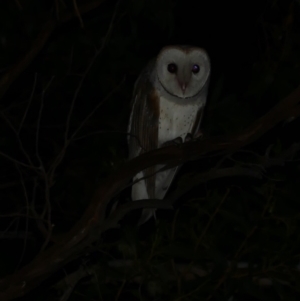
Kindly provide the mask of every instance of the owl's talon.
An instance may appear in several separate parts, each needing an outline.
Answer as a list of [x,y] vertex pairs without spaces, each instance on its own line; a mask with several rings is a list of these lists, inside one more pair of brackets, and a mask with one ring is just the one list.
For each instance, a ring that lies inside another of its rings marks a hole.
[[192,134],[188,133],[185,138],[184,142],[188,142],[193,140],[193,138]]
[[203,138],[203,132],[201,131],[199,131],[193,135],[190,133],[187,134],[185,138],[184,142],[195,141],[196,141]]
[[202,139],[204,135],[204,134],[200,129],[198,132],[194,134],[193,139],[195,140]]
[[166,142],[162,144],[161,148],[162,147],[164,147],[174,145],[180,145],[184,142],[183,141],[181,137],[178,137],[174,139]]
[[183,139],[180,137],[175,138],[172,142],[173,144],[178,145],[182,144],[183,143]]

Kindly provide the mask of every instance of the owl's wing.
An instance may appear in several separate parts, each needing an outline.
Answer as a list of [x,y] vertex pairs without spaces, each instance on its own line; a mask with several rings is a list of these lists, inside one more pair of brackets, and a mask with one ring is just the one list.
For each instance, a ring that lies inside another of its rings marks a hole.
[[195,121],[192,128],[191,133],[193,137],[193,138],[198,136],[200,132],[200,127],[203,115],[204,107],[204,105],[198,110],[197,115]]
[[197,113],[196,118],[193,124],[191,131],[192,136],[195,138],[199,137],[200,132],[200,128],[203,116],[205,106],[207,97],[209,81],[209,79],[207,79],[207,80],[204,87],[203,86],[199,101],[200,102],[203,104],[199,109]]
[[[132,108],[129,125],[129,159],[133,158],[143,153],[158,148],[158,129],[159,107],[159,98],[151,82],[151,73],[153,69],[154,62],[151,62],[141,74],[135,85],[133,99]],[[145,181],[149,198],[154,198],[155,181],[155,177],[148,177]],[[149,176],[155,172],[155,167],[151,167],[143,172],[143,176]]]

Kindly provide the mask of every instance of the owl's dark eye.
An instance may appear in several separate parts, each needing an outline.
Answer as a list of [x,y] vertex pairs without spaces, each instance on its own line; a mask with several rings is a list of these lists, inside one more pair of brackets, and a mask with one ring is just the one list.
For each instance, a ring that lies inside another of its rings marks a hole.
[[192,72],[195,74],[199,72],[200,70],[200,69],[199,65],[195,64],[194,64],[192,68]]
[[167,68],[170,73],[176,73],[177,71],[177,65],[173,63],[169,63],[171,64],[168,64]]

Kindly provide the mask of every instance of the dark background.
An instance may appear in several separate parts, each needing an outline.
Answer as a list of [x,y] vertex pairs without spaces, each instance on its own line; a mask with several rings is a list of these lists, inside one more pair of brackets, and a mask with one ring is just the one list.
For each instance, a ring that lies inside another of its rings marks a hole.
[[[290,0],[228,1],[150,0],[97,1],[55,0],[44,1],[32,0],[2,0],[0,6],[0,167],[0,227],[0,277],[12,274],[29,262],[42,250],[54,243],[51,237],[69,230],[81,216],[98,184],[127,161],[126,135],[133,85],[142,68],[166,45],[183,44],[199,46],[206,49],[211,59],[212,76],[203,125],[204,137],[238,133],[268,111],[279,101],[299,85],[300,71],[300,2]],[[31,300],[60,300],[69,287],[61,281],[81,268],[90,272],[81,277],[66,300],[299,300],[299,271],[295,268],[299,263],[299,202],[300,198],[299,155],[296,151],[292,158],[267,169],[258,158],[281,158],[299,139],[299,120],[288,123],[281,123],[261,138],[242,150],[222,156],[207,156],[202,160],[186,164],[176,178],[171,191],[190,181],[191,177],[219,167],[256,167],[261,173],[260,179],[243,176],[235,177],[224,176],[216,180],[202,182],[181,198],[174,211],[158,211],[156,222],[150,221],[138,229],[136,222],[141,211],[132,212],[122,221],[120,229],[108,230],[87,255],[78,258],[30,293]],[[228,261],[249,263],[250,269],[227,269]],[[114,198],[120,203],[130,202],[130,187]],[[271,287],[257,284],[259,278],[273,279]],[[201,277],[201,268],[212,271]],[[115,262],[122,263],[116,269]],[[190,272],[182,272],[182,266]]]

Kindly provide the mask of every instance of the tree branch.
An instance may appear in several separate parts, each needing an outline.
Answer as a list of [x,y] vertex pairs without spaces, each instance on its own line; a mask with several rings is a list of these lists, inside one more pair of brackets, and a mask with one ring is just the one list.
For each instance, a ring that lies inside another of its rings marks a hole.
[[0,281],[0,299],[4,301],[19,297],[25,294],[37,286],[44,280],[67,263],[81,255],[92,242],[96,241],[101,233],[112,226],[128,211],[146,206],[162,207],[171,205],[160,201],[156,201],[132,202],[123,207],[123,213],[119,211],[107,219],[105,219],[105,213],[107,205],[113,197],[123,189],[134,175],[148,167],[159,164],[165,164],[168,166],[174,166],[182,164],[187,161],[199,159],[205,154],[212,152],[224,150],[235,150],[251,143],[263,135],[277,124],[291,116],[298,116],[300,113],[300,85],[287,97],[282,100],[272,109],[239,134],[222,137],[213,137],[209,139],[195,142],[189,142],[179,146],[170,146],[149,152],[133,159],[107,178],[98,188],[89,206],[81,219],[68,233],[64,234],[56,244],[38,255],[33,261],[15,273],[1,280]]
[[[51,18],[40,28],[42,28],[40,32],[37,36],[32,45],[32,46],[20,61],[15,64],[0,80],[0,99],[3,97],[12,84],[20,75],[30,64],[40,52],[43,48],[47,42],[54,30],[58,28],[60,24],[65,23],[78,16],[76,11],[72,13],[67,13],[63,15],[59,22]],[[80,11],[81,15],[90,11],[96,8],[106,0],[98,0],[85,4],[78,8],[78,11]]]

